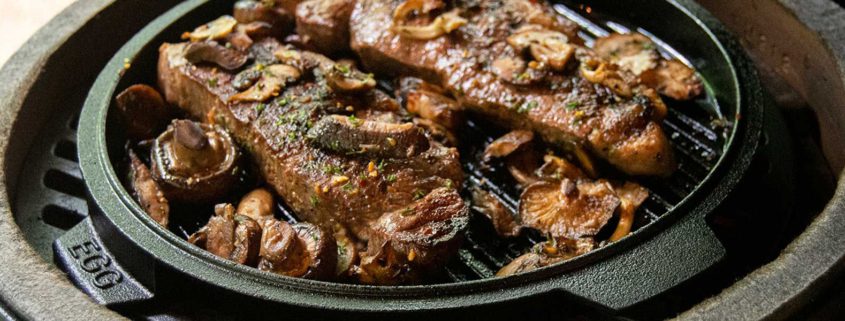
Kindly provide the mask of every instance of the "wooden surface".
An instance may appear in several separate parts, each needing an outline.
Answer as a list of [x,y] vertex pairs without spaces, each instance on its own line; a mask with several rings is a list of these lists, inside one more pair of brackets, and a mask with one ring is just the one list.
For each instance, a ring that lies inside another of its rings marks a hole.
[[0,30],[4,30],[0,34],[0,65],[4,64],[13,53],[35,32],[74,0],[0,0]]

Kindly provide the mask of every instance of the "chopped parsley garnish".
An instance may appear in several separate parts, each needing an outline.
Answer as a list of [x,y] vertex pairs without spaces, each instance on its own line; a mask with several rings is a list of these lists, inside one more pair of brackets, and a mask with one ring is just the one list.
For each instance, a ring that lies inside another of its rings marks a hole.
[[339,175],[343,173],[343,169],[339,166],[331,165],[327,165],[325,166],[324,166],[323,170],[326,174]]
[[395,174],[390,174],[386,176],[386,181],[390,183],[391,183],[397,180],[397,175]]
[[579,104],[577,101],[573,101],[566,104],[566,108],[570,110],[572,110],[578,108]]
[[414,191],[413,196],[415,200],[418,200],[424,197],[425,196],[425,192],[422,190],[418,189]]
[[320,200],[319,199],[316,195],[312,195],[310,198],[311,205],[314,206],[318,205]]
[[348,121],[349,121],[351,125],[356,126],[356,127],[361,125],[362,121],[363,120],[358,119],[355,115],[352,115],[348,116]]
[[266,107],[267,106],[263,103],[258,103],[260,104],[255,105],[254,109],[255,109],[257,113],[261,113]]
[[535,101],[530,101],[528,102],[523,104],[518,107],[517,111],[520,113],[525,113],[530,111],[538,106],[538,103]]
[[217,77],[213,77],[213,78],[208,79],[208,85],[212,87],[217,87],[218,83],[218,79]]
[[288,104],[289,101],[288,100],[286,97],[284,97],[276,100],[276,104],[280,106],[284,106]]
[[345,75],[349,74],[351,70],[350,70],[349,66],[348,66],[344,64],[335,64],[334,66],[336,70],[340,72]]

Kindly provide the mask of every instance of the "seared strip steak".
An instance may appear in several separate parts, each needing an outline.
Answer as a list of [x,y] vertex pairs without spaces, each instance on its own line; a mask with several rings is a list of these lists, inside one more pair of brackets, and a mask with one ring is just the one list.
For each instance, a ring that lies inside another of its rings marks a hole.
[[[463,178],[457,150],[432,141],[414,145],[420,147],[412,153],[377,153],[364,149],[350,149],[350,144],[358,143],[354,126],[342,131],[324,131],[325,136],[340,133],[334,137],[320,137],[317,141],[308,138],[308,131],[325,117],[339,118],[349,123],[374,122],[367,130],[411,125],[400,125],[401,114],[397,103],[380,91],[373,89],[362,92],[341,94],[328,85],[324,77],[332,67],[350,76],[356,73],[334,65],[333,61],[317,54],[293,49],[268,38],[258,42],[249,50],[259,63],[245,70],[260,70],[260,75],[252,87],[240,95],[233,85],[237,74],[209,65],[193,65],[184,58],[186,43],[161,45],[158,69],[159,85],[167,101],[181,108],[195,118],[224,127],[252,156],[267,182],[301,218],[330,231],[338,226],[348,229],[359,242],[377,238],[376,248],[367,251],[375,256],[386,246],[392,248],[388,252],[406,257],[401,272],[430,271],[432,265],[443,261],[430,259],[421,260],[414,257],[439,257],[445,259],[453,255],[468,220],[467,208],[456,192]],[[386,224],[396,217],[414,217],[415,224],[431,232],[409,240],[401,229]],[[400,137],[391,138],[388,131],[383,143],[387,146],[404,143]],[[419,279],[397,275],[395,279],[408,283]],[[391,281],[372,277],[373,282],[386,283]],[[367,138],[379,137],[372,131]],[[325,143],[339,148],[324,148]],[[434,190],[438,197],[430,197]],[[266,93],[270,99],[262,99]]]
[[671,147],[660,125],[666,107],[653,91],[628,82],[622,70],[604,70],[605,64],[595,65],[599,58],[592,51],[575,43],[576,26],[553,12],[544,1],[517,0],[453,1],[451,6],[441,1],[432,1],[429,7],[411,11],[408,25],[419,26],[438,22],[437,18],[448,14],[454,22],[456,11],[463,20],[459,28],[433,38],[427,33],[416,37],[397,34],[395,17],[398,7],[407,5],[404,0],[358,0],[350,21],[351,47],[370,71],[389,76],[412,75],[443,86],[471,110],[509,128],[534,130],[545,140],[571,150],[582,146],[624,172],[633,175],[670,175],[676,167]]

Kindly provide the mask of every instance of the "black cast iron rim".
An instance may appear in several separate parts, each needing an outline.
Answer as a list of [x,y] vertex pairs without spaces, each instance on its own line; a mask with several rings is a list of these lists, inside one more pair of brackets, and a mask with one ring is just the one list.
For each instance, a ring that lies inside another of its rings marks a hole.
[[85,104],[79,128],[80,146],[81,168],[93,200],[105,215],[94,214],[97,229],[108,228],[112,224],[141,249],[168,266],[202,281],[234,292],[267,300],[323,309],[366,311],[436,310],[501,302],[559,290],[567,286],[562,281],[566,274],[573,275],[588,269],[589,264],[630,249],[636,244],[647,241],[670,225],[695,219],[700,220],[726,197],[745,172],[756,149],[760,131],[763,99],[755,71],[738,45],[716,20],[700,9],[690,12],[680,4],[669,1],[705,30],[733,64],[734,80],[738,89],[736,101],[738,117],[725,153],[712,171],[695,192],[662,218],[620,242],[575,259],[565,264],[545,268],[534,272],[504,278],[469,281],[463,283],[400,287],[353,285],[282,277],[220,259],[187,243],[150,220],[122,187],[108,157],[105,131],[107,111],[126,57],[134,57],[161,29],[208,1],[195,0],[181,4],[152,22],[118,52],[97,79]]

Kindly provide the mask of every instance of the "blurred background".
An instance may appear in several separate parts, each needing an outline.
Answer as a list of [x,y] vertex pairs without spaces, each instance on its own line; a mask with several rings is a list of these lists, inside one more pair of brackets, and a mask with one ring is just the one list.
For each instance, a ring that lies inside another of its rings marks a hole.
[[0,33],[0,65],[4,64],[13,53],[36,31],[53,17],[76,0],[0,0],[0,30],[7,30],[4,32]]

